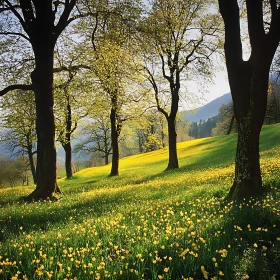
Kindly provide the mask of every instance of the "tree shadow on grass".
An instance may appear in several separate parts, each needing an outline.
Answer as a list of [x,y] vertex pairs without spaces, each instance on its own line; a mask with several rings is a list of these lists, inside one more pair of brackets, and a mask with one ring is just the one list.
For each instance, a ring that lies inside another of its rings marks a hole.
[[[205,279],[202,273],[201,266],[208,272],[208,279],[217,276],[221,270],[224,274],[224,279],[230,280],[241,279],[245,279],[249,275],[250,279],[258,280],[277,279],[280,277],[279,269],[280,265],[280,246],[278,241],[280,229],[280,219],[276,212],[272,212],[269,208],[256,207],[255,202],[242,201],[243,208],[239,208],[240,204],[236,203],[229,212],[224,214],[223,220],[218,224],[212,223],[212,225],[205,229],[204,234],[208,240],[206,248],[199,249],[197,258],[186,254],[186,258],[182,258],[182,253],[172,246],[146,248],[146,252],[156,252],[160,262],[155,264],[153,258],[149,258],[148,254],[142,256],[144,262],[139,264],[142,268],[144,277],[140,279],[157,279],[157,275],[165,275],[164,268],[168,267],[171,272],[167,279],[182,279],[182,276],[187,277],[191,276],[194,279]],[[186,232],[184,236],[181,240],[176,239],[173,243],[177,244],[182,248],[189,248],[189,250],[193,250],[192,244],[194,239],[188,237]],[[127,261],[131,268],[135,264],[135,256]],[[139,279],[131,273],[127,272],[126,279]],[[219,266],[215,269],[213,257],[217,260]],[[219,256],[220,251],[226,252],[224,257]],[[114,278],[120,280],[125,279],[123,275]],[[164,235],[159,244],[164,243]],[[153,275],[151,270],[156,270]],[[172,263],[168,260],[172,257]],[[226,201],[223,207],[227,206]],[[262,230],[257,230],[261,226]],[[171,239],[168,243],[172,243]]]

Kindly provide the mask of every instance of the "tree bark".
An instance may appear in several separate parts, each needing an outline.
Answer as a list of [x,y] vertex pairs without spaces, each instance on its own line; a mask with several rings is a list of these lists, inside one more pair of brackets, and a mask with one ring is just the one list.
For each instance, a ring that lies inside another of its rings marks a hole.
[[73,174],[72,167],[72,149],[70,140],[69,142],[67,141],[63,146],[65,153],[65,165],[66,175],[67,179],[72,178]]
[[31,171],[34,184],[37,184],[36,175],[36,170],[33,157],[32,145],[28,145],[27,149],[29,162],[30,167]]
[[169,160],[168,165],[166,170],[175,169],[179,168],[177,152],[177,135],[176,130],[175,119],[169,116],[167,119],[168,127],[169,146]]
[[225,24],[225,52],[228,75],[233,101],[238,133],[238,139],[235,164],[235,179],[228,195],[229,199],[240,199],[246,197],[254,196],[262,192],[262,182],[259,158],[259,138],[261,129],[265,116],[267,101],[269,71],[272,60],[280,39],[279,25],[280,19],[278,7],[273,6],[271,25],[268,33],[264,32],[263,21],[263,8],[261,0],[246,0],[248,21],[248,28],[251,46],[251,55],[248,61],[243,61],[242,54],[242,46],[240,32],[240,27],[239,8],[237,0],[219,0],[220,11]]
[[236,154],[235,165],[235,176],[233,185],[230,190],[228,197],[232,199],[236,199],[253,196],[261,193],[262,186],[262,182],[260,166],[259,157],[259,139],[260,129],[254,126],[257,125],[250,119],[244,118],[243,121],[238,121],[238,137]]
[[36,111],[36,130],[38,142],[37,147],[37,166],[36,171],[37,187],[26,199],[27,201],[51,198],[58,187],[56,181],[57,176],[56,169],[56,159],[55,136],[55,128],[53,108],[54,103],[53,98],[53,56],[54,44],[52,44],[48,41],[43,40],[43,43],[39,40],[37,44],[33,44],[33,50],[34,48],[36,66],[31,75],[32,82],[35,95]]
[[67,105],[66,124],[66,128],[65,139],[63,139],[62,144],[63,147],[65,152],[65,167],[67,180],[73,176],[72,167],[72,155],[71,138],[71,134],[76,130],[77,124],[76,122],[74,128],[72,128],[72,110],[70,102],[70,98],[68,94],[67,97]]
[[113,106],[111,109],[110,119],[111,123],[111,133],[112,151],[112,164],[110,176],[117,176],[119,173],[119,154],[118,135],[119,133],[117,127],[117,117],[116,110]]
[[105,156],[105,165],[108,165],[109,163],[109,155],[106,151]]

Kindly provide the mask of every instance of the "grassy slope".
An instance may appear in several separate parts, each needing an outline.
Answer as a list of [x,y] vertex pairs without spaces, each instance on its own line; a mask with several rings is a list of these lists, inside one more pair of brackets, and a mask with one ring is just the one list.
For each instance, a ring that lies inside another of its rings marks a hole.
[[26,205],[17,203],[17,198],[30,192],[32,188],[22,187],[2,189],[0,196],[0,229],[0,279],[24,279],[23,274],[30,279],[75,279],[138,279],[187,279],[191,276],[195,279],[247,279],[269,279],[278,272],[277,267],[280,263],[279,243],[280,213],[278,186],[280,182],[279,171],[280,160],[279,151],[279,124],[263,128],[261,140],[261,159],[264,183],[273,186],[267,196],[258,202],[254,200],[238,204],[224,203],[223,196],[227,193],[233,178],[236,135],[216,138],[200,139],[178,144],[178,151],[181,169],[174,171],[164,172],[167,162],[167,148],[159,151],[128,157],[120,160],[120,177],[108,177],[110,166],[90,168],[80,171],[70,180],[60,179],[60,185],[65,195],[61,201],[55,203],[47,202]]

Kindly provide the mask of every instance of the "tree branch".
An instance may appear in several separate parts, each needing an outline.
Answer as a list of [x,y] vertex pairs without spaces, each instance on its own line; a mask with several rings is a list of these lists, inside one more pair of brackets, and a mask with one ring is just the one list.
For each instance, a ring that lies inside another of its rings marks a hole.
[[17,32],[0,32],[0,35],[4,35],[9,36],[9,35],[14,36],[19,36],[30,42],[30,39],[28,37],[21,33]]
[[250,40],[252,50],[254,50],[256,45],[258,44],[259,40],[263,40],[265,35],[264,27],[263,22],[263,6],[262,0],[246,0],[247,7],[248,25],[248,29]]
[[146,66],[145,69],[147,72],[149,76],[148,79],[152,86],[153,86],[155,97],[156,102],[158,111],[162,113],[166,118],[168,118],[168,114],[160,105],[159,98],[158,93],[159,95],[159,91],[155,80],[152,74]]
[[235,67],[236,64],[243,62],[242,56],[243,50],[242,52],[242,47],[240,29],[239,7],[237,1],[238,0],[218,0],[220,12],[223,18],[225,26],[225,53],[227,60],[227,65],[228,63],[232,64],[232,67]]
[[14,90],[25,90],[23,91],[33,90],[33,86],[31,85],[17,84],[13,84],[15,85],[11,85],[0,91],[0,96],[4,96],[7,93]]
[[28,30],[25,22],[21,15],[17,12],[16,8],[20,8],[17,5],[15,6],[12,5],[9,0],[4,0],[5,2],[9,7],[13,14],[17,17],[25,32],[28,34],[27,30],[28,32]]
[[63,66],[63,65],[60,67],[55,68],[53,69],[53,73],[58,73],[64,71],[75,71],[80,69],[84,69],[91,70],[91,67],[90,66],[81,64],[82,65],[77,65],[66,67],[68,66]]
[[0,8],[0,13],[6,11],[10,11],[13,9],[11,8],[16,9],[21,7],[19,5],[15,5],[11,7],[9,6],[10,7],[6,7]]
[[35,19],[33,8],[31,4],[31,1],[29,0],[20,0],[20,4],[21,10],[22,12],[26,23],[28,24],[34,21]]
[[[68,19],[71,12],[76,4],[76,1],[78,0],[65,0],[65,7],[63,12],[56,26],[55,27],[55,33],[57,37],[61,34],[65,27],[72,21],[75,19]],[[70,21],[69,23],[69,20],[72,20]]]

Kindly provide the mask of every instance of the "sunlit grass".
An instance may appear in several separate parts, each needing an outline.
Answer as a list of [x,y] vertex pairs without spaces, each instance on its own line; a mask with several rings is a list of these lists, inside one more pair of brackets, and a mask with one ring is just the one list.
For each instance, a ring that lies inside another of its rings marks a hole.
[[125,158],[120,160],[120,177],[109,177],[110,166],[88,168],[79,172],[70,180],[62,179],[58,182],[65,196],[57,202],[48,201],[26,204],[18,202],[19,198],[31,192],[33,187],[21,187],[0,189],[0,279],[148,279],[278,279],[280,260],[280,237],[279,172],[280,162],[278,132],[280,127],[276,125],[264,128],[261,144],[261,160],[264,184],[271,189],[261,198],[233,203],[224,200],[233,179],[236,136],[201,139],[178,144],[178,151],[180,162],[180,170],[164,172],[167,164],[167,149]]

